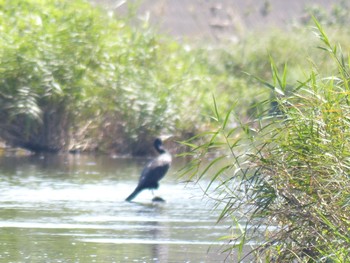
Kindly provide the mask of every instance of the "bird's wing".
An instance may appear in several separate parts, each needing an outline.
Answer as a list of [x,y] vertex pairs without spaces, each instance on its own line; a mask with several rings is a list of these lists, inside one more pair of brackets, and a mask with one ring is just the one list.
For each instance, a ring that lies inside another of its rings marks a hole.
[[159,180],[162,179],[168,170],[170,166],[170,164],[165,162],[158,162],[158,159],[155,159],[147,165],[146,166],[143,170],[139,181],[139,185],[141,185],[144,187],[151,187],[157,185]]

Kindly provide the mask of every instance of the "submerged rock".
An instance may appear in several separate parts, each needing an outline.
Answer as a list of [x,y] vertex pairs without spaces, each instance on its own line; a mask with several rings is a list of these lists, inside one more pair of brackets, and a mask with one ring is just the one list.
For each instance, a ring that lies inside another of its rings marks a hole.
[[166,202],[163,198],[159,197],[158,197],[157,196],[153,198],[152,201],[153,202]]

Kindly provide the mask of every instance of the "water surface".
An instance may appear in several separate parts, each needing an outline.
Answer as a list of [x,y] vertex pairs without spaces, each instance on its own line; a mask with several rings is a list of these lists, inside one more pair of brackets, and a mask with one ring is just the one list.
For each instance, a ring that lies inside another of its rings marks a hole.
[[183,183],[175,176],[176,164],[162,181],[159,190],[155,193],[165,199],[166,203],[151,203],[152,195],[151,191],[143,191],[132,204],[124,201],[135,187],[141,170],[147,159],[121,159],[104,156],[96,157],[92,156],[69,155],[65,156],[50,156],[0,157],[0,262],[224,262],[228,253],[221,253],[227,241],[219,239],[231,233],[229,223],[216,223],[219,211],[213,211],[213,204],[210,199],[203,197],[203,190],[197,185]]

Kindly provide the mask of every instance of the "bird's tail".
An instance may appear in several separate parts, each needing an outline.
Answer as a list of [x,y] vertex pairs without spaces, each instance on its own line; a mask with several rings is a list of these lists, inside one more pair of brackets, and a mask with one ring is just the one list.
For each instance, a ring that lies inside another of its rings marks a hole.
[[130,202],[144,189],[137,187],[136,188],[125,200],[126,201]]

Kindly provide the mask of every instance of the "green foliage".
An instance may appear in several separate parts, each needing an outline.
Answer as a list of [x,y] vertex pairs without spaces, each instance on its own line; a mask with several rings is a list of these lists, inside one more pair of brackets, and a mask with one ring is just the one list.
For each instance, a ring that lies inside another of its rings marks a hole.
[[[302,27],[285,32],[277,30],[247,36],[237,43],[213,47],[209,45],[197,46],[186,45],[157,34],[145,23],[136,28],[129,26],[129,21],[92,6],[85,0],[67,1],[52,0],[44,1],[38,0],[10,1],[0,0],[0,137],[8,142],[37,151],[58,151],[64,149],[111,151],[122,153],[144,154],[150,139],[162,133],[170,134],[182,138],[202,132],[214,123],[206,117],[210,114],[212,93],[216,96],[222,110],[227,112],[234,104],[237,115],[246,120],[257,118],[263,112],[275,108],[273,100],[280,95],[266,88],[251,75],[267,79],[283,69],[286,63],[288,72],[282,80],[286,94],[299,85],[296,81],[316,71],[321,73],[333,71],[327,58],[315,46],[315,42]],[[348,43],[348,33],[344,30],[335,29],[334,35],[339,43]],[[272,72],[269,57],[277,59]],[[320,62],[316,65],[311,62],[315,57]],[[258,102],[263,100],[267,102],[264,106]],[[303,60],[310,55],[310,61]],[[297,83],[293,86],[286,83]]]
[[[163,133],[175,134],[183,131],[192,132],[200,128],[200,115],[207,106],[205,102],[210,101],[205,98],[210,92],[209,80],[205,77],[200,77],[205,69],[199,63],[194,63],[196,56],[192,50],[187,51],[177,44],[172,42],[166,43],[156,38],[154,34],[146,30],[142,33],[134,32],[130,39],[119,44],[117,48],[113,46],[114,51],[110,50],[110,60],[106,66],[113,68],[112,72],[107,76],[100,72],[91,79],[92,87],[100,86],[108,88],[90,90],[86,99],[90,102],[96,115],[96,122],[102,121],[101,125],[109,124],[108,133],[121,134],[120,146],[127,145],[136,153],[145,149],[148,137]],[[195,58],[188,57],[192,51]],[[98,97],[97,105],[93,100]]]
[[196,61],[200,56],[194,51],[184,48],[170,40],[161,38],[147,27],[137,30],[126,26],[126,22],[93,7],[85,1],[32,0],[20,1],[4,1],[0,2],[1,35],[0,44],[0,108],[1,136],[12,143],[36,150],[59,150],[72,147],[84,149],[94,147],[104,150],[114,147],[118,151],[139,153],[144,147],[143,143],[149,138],[163,132],[173,133],[192,132],[201,126],[200,119],[202,110],[208,107],[206,96],[210,95],[210,79],[204,66]]
[[80,1],[72,3],[68,1],[1,1],[1,15],[0,64],[1,69],[0,74],[1,111],[2,135],[10,141],[29,148],[55,151],[64,146],[72,116],[71,110],[81,95],[83,89],[82,80],[87,71],[98,64],[97,56],[99,35],[95,33],[102,28],[102,24],[97,25],[93,22],[97,12],[93,11],[89,5]]
[[[211,183],[208,188],[219,185],[215,190],[219,197],[215,197],[219,205],[225,205],[219,220],[234,218],[234,226],[239,222],[244,222],[245,226],[241,228],[242,233],[231,238],[232,246],[242,252],[242,247],[252,241],[261,241],[252,249],[257,261],[278,262],[348,262],[350,251],[350,205],[349,201],[350,191],[350,155],[349,90],[349,59],[343,55],[338,46],[332,44],[319,23],[315,20],[317,34],[322,43],[321,49],[328,55],[328,66],[332,62],[334,74],[323,75],[323,71],[317,71],[318,61],[311,63],[312,67],[308,76],[305,80],[288,85],[289,64],[281,69],[270,59],[272,83],[261,81],[273,94],[271,101],[265,100],[259,103],[261,110],[258,118],[251,121],[242,121],[240,117],[234,116],[233,111],[223,114],[215,102],[213,119],[217,121],[217,129],[199,136],[202,142],[198,144],[198,139],[186,142],[194,150],[188,154],[195,157],[186,171],[190,176],[199,180],[208,174],[212,175]],[[268,109],[272,102],[276,103],[275,112]],[[244,260],[245,254],[240,258]]]

